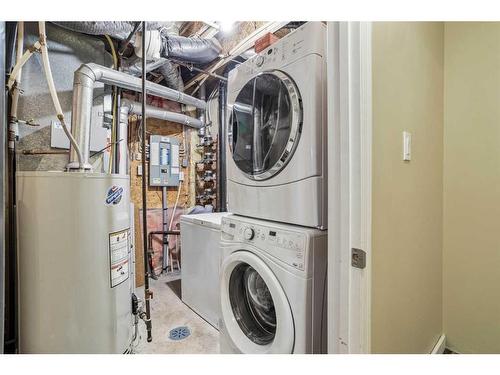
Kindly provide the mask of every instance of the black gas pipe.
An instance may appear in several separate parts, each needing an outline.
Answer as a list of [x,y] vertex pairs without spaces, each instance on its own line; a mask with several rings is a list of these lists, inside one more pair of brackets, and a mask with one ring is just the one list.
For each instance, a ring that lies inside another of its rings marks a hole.
[[[152,325],[150,311],[150,301],[153,297],[153,294],[149,287],[148,252],[147,214],[147,202],[146,153],[146,129],[147,125],[146,116],[146,101],[147,97],[146,86],[146,65],[147,61],[146,56],[146,33],[142,32],[142,91],[141,95],[142,107],[142,156],[141,158],[143,175],[142,176],[142,198],[143,238],[144,267],[145,277],[145,303],[146,311],[144,320],[146,324],[147,334],[147,341],[152,342]],[[146,21],[142,21],[142,30],[146,30]]]

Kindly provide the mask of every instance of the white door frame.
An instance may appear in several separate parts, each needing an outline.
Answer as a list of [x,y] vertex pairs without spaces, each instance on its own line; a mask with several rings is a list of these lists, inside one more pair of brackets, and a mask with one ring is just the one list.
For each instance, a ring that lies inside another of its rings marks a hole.
[[[328,96],[328,216],[328,353],[370,353],[371,259],[371,156],[372,134],[371,109],[371,23],[363,22],[328,22],[327,34]],[[351,248],[362,249],[366,254],[366,267],[361,269],[351,266]]]

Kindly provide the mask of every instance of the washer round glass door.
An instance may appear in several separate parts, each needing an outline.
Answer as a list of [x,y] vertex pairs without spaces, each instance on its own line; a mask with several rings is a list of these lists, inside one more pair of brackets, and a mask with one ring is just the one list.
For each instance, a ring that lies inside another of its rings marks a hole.
[[258,74],[243,86],[232,105],[231,113],[229,119],[228,140],[234,162],[243,173],[248,177],[255,180],[265,180],[280,172],[290,160],[298,144],[302,123],[302,103],[299,91],[292,79],[283,72],[275,70]]
[[222,266],[221,293],[221,303],[223,319],[229,336],[236,347],[243,353],[291,353],[293,349],[294,337],[294,328],[292,315],[288,300],[277,279],[267,265],[258,257],[247,251],[237,251],[229,256]]

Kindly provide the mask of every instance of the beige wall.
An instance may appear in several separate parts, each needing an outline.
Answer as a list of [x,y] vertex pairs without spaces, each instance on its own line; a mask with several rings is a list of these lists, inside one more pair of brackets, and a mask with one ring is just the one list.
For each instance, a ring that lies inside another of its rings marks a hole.
[[500,47],[500,23],[445,23],[445,97],[444,188],[444,329],[447,335],[447,343],[450,348],[462,353],[500,353]]
[[[444,27],[442,23],[374,23],[372,36],[373,62],[373,153],[372,282],[372,353],[425,353],[431,350],[442,332],[442,206],[443,124],[443,51]],[[402,162],[402,134],[405,129],[412,133],[412,162]]]

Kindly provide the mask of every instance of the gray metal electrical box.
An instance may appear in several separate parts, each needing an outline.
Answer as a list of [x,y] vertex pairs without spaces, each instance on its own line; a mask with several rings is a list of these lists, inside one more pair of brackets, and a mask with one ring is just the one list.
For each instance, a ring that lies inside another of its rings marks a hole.
[[179,163],[179,143],[177,139],[172,137],[155,135],[150,135],[149,156],[149,186],[179,186],[179,181],[180,166]]

